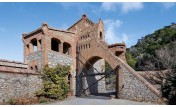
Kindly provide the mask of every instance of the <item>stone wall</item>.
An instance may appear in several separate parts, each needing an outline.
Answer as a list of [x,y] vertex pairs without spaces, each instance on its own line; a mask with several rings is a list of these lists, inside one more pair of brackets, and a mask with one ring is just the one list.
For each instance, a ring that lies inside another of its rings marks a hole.
[[[37,66],[39,69],[42,68],[43,60],[42,61],[43,57],[42,51],[38,51],[36,52],[35,52],[26,56],[25,59],[25,63],[27,63],[29,67],[32,66],[37,65]],[[32,64],[36,62],[37,62],[36,64]],[[33,66],[33,68],[34,68],[34,67]]]
[[158,102],[160,99],[161,98],[154,93],[143,83],[130,72],[123,66],[122,65],[122,70],[123,74],[122,72],[123,84],[124,86],[122,92],[122,98],[125,99],[133,100],[138,101],[143,101]]
[[0,102],[8,101],[8,100],[13,98],[16,99],[20,99],[25,98],[34,97],[34,92],[36,92],[36,90],[40,89],[42,85],[42,81],[40,77],[38,76],[40,75],[29,73],[9,73],[0,71]]
[[[89,87],[90,86],[91,86],[90,88],[86,90],[86,94],[89,94],[102,93],[106,92],[105,78],[101,79],[104,75],[98,75],[94,76],[86,76],[80,77],[81,79],[77,81],[82,81],[82,84],[79,84],[83,86],[80,86],[84,88],[82,89],[85,89]],[[98,72],[100,73],[104,73],[105,71],[105,63],[104,59],[102,59],[98,60],[94,65],[93,63],[93,67],[89,67],[91,68],[87,71],[88,70],[83,71],[83,75],[98,74]],[[99,81],[97,80],[102,79]],[[93,83],[98,82],[95,84]],[[92,68],[94,67],[95,69]],[[78,91],[80,91],[79,89]],[[95,85],[92,85],[93,84]]]
[[73,60],[71,56],[59,53],[59,52],[50,51],[49,53],[48,51],[48,63],[49,67],[54,67],[58,64],[67,66],[71,66],[73,64]]

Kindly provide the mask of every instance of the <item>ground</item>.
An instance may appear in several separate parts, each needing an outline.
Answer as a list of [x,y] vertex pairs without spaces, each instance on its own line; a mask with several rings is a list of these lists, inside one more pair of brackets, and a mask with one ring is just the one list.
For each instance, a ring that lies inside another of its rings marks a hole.
[[87,97],[71,97],[66,100],[62,101],[58,101],[51,103],[48,104],[50,105],[154,105],[154,103],[138,102],[132,101],[121,99],[116,99],[108,97],[96,96],[91,96]]

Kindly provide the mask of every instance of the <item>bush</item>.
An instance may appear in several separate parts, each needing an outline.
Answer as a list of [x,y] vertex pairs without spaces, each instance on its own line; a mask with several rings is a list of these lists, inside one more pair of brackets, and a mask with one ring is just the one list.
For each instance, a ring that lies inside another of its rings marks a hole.
[[134,69],[136,68],[136,66],[137,60],[134,58],[133,57],[130,53],[126,52],[126,60],[129,65]]
[[161,89],[163,97],[164,97],[169,101],[166,103],[171,104],[176,104],[176,73],[175,73],[171,75],[165,79],[163,81],[161,85]]
[[8,100],[8,103],[12,105],[15,105],[16,103],[16,99],[12,98]]
[[67,97],[67,95],[69,91],[69,86],[67,77],[69,73],[70,69],[70,67],[68,66],[64,66],[58,65],[54,68],[51,68],[47,66],[45,67],[44,68],[41,72],[41,73],[43,80],[43,88],[39,90],[36,92],[36,96],[41,97],[41,96],[46,98],[57,99],[61,100]]
[[47,103],[47,100],[40,100],[39,103]]

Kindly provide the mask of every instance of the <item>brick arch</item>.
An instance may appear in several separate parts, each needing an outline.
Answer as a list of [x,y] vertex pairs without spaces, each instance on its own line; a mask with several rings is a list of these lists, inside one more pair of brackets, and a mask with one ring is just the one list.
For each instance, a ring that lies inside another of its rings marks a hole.
[[89,58],[85,63],[83,67],[83,69],[82,67],[80,74],[84,68],[85,69],[89,70],[91,66],[95,64],[98,60],[103,59],[110,65],[112,69],[114,69],[118,66],[114,66],[116,65],[112,62],[109,61],[111,60],[107,60],[109,59],[102,57],[104,56],[93,56]]
[[[89,67],[91,63],[92,64],[93,64],[100,59],[104,59],[107,63],[108,62],[112,69],[114,69],[119,65],[120,65],[119,61],[116,60],[116,56],[114,55],[113,57],[106,46],[104,49],[103,46],[99,46],[102,45],[100,41],[95,40],[97,39],[92,39],[94,40],[91,40],[89,44],[90,44],[90,48],[83,50],[77,52],[77,59],[79,56],[79,59],[81,59],[81,62],[77,68],[78,68],[78,75],[80,74],[85,67]],[[77,60],[77,65],[79,61],[79,60]]]

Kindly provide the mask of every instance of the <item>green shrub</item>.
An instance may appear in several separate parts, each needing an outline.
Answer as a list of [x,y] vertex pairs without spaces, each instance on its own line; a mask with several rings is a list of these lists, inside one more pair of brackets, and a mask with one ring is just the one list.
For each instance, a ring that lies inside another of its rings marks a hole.
[[174,104],[175,106],[176,102],[176,72],[173,74],[172,74],[165,79],[163,81],[161,85],[161,89],[163,97],[164,97],[168,100],[167,103],[170,104]]
[[69,86],[67,77],[69,73],[70,69],[70,67],[68,66],[64,66],[58,65],[54,68],[51,68],[47,66],[45,67],[44,68],[41,72],[43,80],[43,88],[41,89],[36,92],[36,96],[40,97],[42,96],[47,98],[56,99],[62,100],[62,99],[66,98],[69,91]]
[[12,105],[15,105],[16,103],[16,99],[12,98],[8,100],[8,103]]
[[126,60],[129,65],[134,69],[137,68],[135,66],[137,62],[138,61],[134,58],[133,57],[131,54],[131,53],[126,52]]
[[45,99],[41,100],[40,99],[39,103],[47,103],[47,100],[43,100]]

